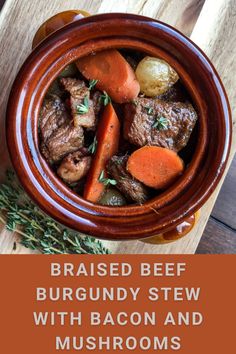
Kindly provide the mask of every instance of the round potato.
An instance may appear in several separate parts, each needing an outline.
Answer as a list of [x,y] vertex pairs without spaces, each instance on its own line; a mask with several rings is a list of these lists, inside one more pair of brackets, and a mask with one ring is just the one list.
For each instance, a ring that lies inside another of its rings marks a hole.
[[150,97],[154,97],[161,94],[165,93],[172,85],[176,83],[179,78],[176,72],[168,63],[163,60],[156,58],[147,56],[141,60],[138,65],[135,73],[138,81],[140,85],[141,92],[143,92],[146,96]]

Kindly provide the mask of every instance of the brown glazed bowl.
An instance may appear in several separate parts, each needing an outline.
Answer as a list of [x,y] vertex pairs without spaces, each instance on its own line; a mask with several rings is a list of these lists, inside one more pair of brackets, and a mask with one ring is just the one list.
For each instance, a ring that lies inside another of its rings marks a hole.
[[[213,66],[201,50],[187,38],[175,29],[165,24],[146,17],[127,14],[104,14],[85,18],[65,26],[44,40],[28,57],[17,76],[10,95],[7,112],[7,141],[13,165],[23,186],[35,202],[46,212],[63,224],[84,233],[107,239],[139,239],[149,237],[169,230],[200,209],[213,192],[220,180],[225,168],[230,148],[232,126],[229,106],[226,94],[220,79]],[[40,107],[49,85],[64,67],[78,58],[95,51],[113,47],[118,48],[129,48],[165,59],[178,73],[188,90],[199,116],[194,150],[190,161],[180,179],[168,189],[143,205],[131,205],[123,207],[109,207],[93,204],[76,195],[56,177],[40,153],[38,145],[38,120]]]

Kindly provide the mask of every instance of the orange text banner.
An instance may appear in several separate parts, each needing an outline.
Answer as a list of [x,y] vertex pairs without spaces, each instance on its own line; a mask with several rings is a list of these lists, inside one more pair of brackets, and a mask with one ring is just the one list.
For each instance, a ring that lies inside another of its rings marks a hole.
[[156,352],[192,354],[196,353],[235,354],[236,283],[235,279],[236,255],[195,255],[191,256],[183,255],[176,256],[150,255],[66,256],[27,255],[17,256],[1,255],[0,260],[0,278],[1,282],[0,301],[0,343],[1,353],[8,354],[22,353],[26,354],[87,353],[146,353]]

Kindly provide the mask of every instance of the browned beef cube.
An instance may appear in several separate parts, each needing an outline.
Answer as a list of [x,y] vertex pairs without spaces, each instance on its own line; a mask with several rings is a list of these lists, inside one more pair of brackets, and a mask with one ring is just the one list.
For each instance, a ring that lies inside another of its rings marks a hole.
[[125,114],[124,125],[124,137],[131,143],[138,146],[151,145],[165,147],[177,151],[181,150],[187,144],[193,129],[197,120],[197,114],[193,107],[190,103],[176,102],[168,102],[157,99],[143,98],[137,98],[135,102],[126,104],[124,110]]
[[95,115],[93,107],[93,102],[90,98],[90,90],[86,87],[84,82],[73,78],[62,78],[60,81],[68,92],[70,93],[70,98],[71,110],[75,126],[79,126],[87,128],[94,128],[96,122]]
[[69,116],[65,108],[64,104],[59,97],[55,96],[51,96],[50,98],[45,100],[43,105],[41,109],[40,116],[39,124],[40,134],[43,141],[47,140],[56,129],[57,129],[66,122],[69,118]]
[[58,97],[54,96],[49,99],[45,101],[41,110],[40,115],[40,119],[39,126],[41,138],[41,151],[47,160],[51,163],[58,162],[66,155],[77,150],[83,146],[84,139],[83,132],[83,128],[79,127],[75,127],[71,120],[63,102]]
[[107,170],[110,175],[115,179],[117,183],[116,186],[124,195],[128,200],[134,201],[141,204],[148,200],[149,196],[149,192],[148,188],[138,181],[132,177],[126,169],[127,159],[128,161],[128,156],[113,156],[109,161],[107,166]]
[[51,163],[59,162],[63,157],[72,152],[76,151],[83,146],[84,140],[83,128],[79,126],[80,127],[75,127],[72,121],[68,121],[65,123],[52,133],[50,137],[44,142],[42,144],[41,148],[42,152],[48,161]]
[[75,152],[70,154],[65,157],[62,161],[58,169],[57,170],[58,175],[67,183],[69,184],[74,183],[80,180],[86,175],[89,170],[90,166],[91,166],[92,158],[91,156],[85,156],[81,151],[77,151]]

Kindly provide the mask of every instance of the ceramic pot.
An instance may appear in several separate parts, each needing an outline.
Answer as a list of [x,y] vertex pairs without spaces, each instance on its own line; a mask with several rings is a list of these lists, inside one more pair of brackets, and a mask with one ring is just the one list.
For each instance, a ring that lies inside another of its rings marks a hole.
[[[190,40],[172,27],[146,17],[128,14],[104,14],[85,18],[65,26],[48,37],[34,50],[26,60],[18,74],[13,85],[7,108],[7,140],[12,163],[23,186],[34,201],[47,213],[60,222],[78,231],[106,239],[141,239],[165,232],[179,224],[200,209],[218,185],[225,168],[230,149],[232,127],[228,100],[224,88],[216,71],[206,55]],[[39,150],[38,121],[40,108],[47,89],[62,69],[77,58],[105,48],[127,48],[144,52],[149,55],[163,58],[177,71],[190,94],[194,105],[199,115],[199,119],[192,138],[191,149],[187,153],[188,164],[182,176],[172,186],[143,205],[130,205],[123,207],[107,207],[90,203],[74,193],[58,179],[46,162]]]

